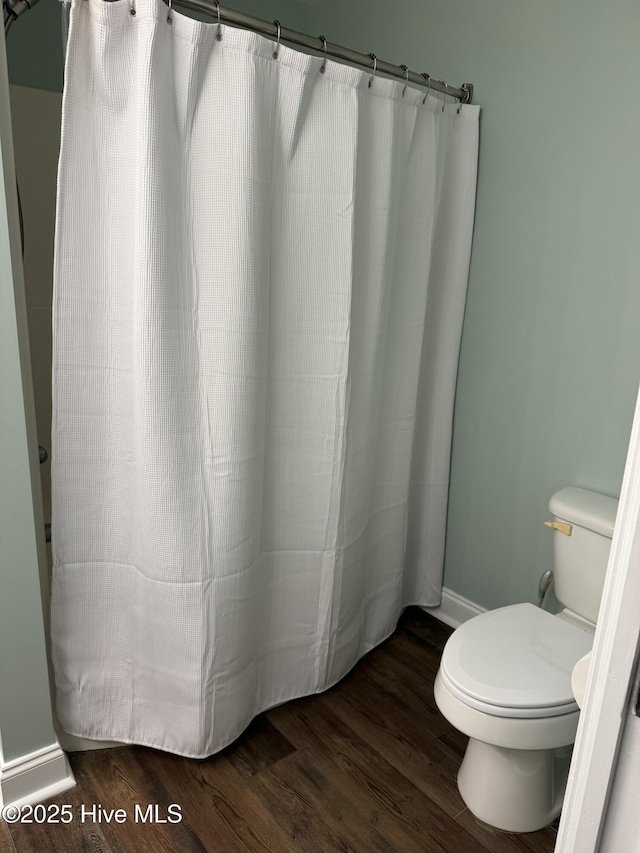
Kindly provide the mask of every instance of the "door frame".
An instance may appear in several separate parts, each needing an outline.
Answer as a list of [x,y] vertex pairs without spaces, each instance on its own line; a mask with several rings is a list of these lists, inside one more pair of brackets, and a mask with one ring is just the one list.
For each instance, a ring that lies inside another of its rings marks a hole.
[[626,720],[635,702],[636,674],[640,642],[640,496],[640,395],[636,407],[600,612],[593,645],[592,660],[576,738],[555,853],[594,853],[598,851],[617,765],[618,754]]

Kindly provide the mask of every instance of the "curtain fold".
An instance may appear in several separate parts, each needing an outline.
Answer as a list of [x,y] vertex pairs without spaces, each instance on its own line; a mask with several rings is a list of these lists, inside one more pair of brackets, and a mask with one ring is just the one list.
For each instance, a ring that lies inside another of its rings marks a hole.
[[396,82],[334,63],[282,47],[274,61],[272,41],[238,29],[201,23],[173,11],[171,26],[161,0],[138,0],[132,17],[128,0],[73,0],[65,79],[54,273],[53,549],[52,636],[59,718],[65,730],[81,737],[139,743],[193,757],[207,756],[232,741],[258,712],[288,699],[326,689],[391,632],[406,604],[437,605],[441,589],[453,401],[469,263],[476,183],[478,107],[447,105]]

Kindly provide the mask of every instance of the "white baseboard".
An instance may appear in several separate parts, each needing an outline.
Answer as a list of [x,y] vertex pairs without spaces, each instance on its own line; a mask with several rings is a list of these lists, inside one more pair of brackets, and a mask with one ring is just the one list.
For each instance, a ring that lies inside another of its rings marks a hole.
[[76,781],[65,754],[57,742],[48,746],[7,762],[0,763],[0,806],[13,805],[32,805],[59,794],[75,785]]
[[436,607],[422,607],[426,612],[453,628],[457,628],[462,624],[472,618],[486,611],[483,607],[469,600],[446,588],[442,589],[442,600],[440,606]]

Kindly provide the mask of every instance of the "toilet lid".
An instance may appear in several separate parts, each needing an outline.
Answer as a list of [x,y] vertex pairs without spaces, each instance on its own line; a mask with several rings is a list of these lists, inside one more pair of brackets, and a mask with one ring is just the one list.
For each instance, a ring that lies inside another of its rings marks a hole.
[[529,603],[522,603],[487,612],[467,621],[455,631],[446,644],[441,661],[441,673],[448,688],[469,705],[496,715],[519,717],[552,716],[577,710],[571,686],[571,673],[576,662],[592,648],[593,635]]

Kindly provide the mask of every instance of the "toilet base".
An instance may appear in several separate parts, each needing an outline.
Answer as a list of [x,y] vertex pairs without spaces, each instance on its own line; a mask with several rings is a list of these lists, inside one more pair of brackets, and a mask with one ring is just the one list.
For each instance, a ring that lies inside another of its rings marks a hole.
[[496,746],[470,738],[458,776],[458,785],[462,798],[472,813],[481,820],[497,828],[512,832],[523,833],[540,830],[552,822],[560,813],[569,770],[572,750],[571,745],[554,749],[532,750],[521,750]]

